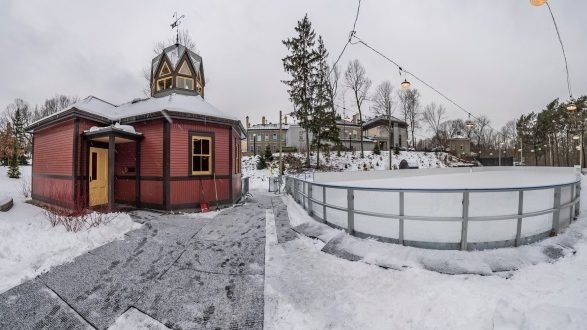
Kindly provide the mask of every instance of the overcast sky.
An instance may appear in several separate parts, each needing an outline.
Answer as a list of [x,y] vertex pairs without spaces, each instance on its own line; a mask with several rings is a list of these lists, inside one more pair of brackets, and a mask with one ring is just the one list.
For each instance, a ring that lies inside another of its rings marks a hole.
[[[181,28],[189,30],[203,59],[207,78],[206,99],[223,111],[244,118],[248,114],[256,123],[263,114],[276,123],[279,110],[292,111],[285,87],[279,80],[286,79],[281,60],[287,53],[280,40],[293,36],[295,23],[307,12],[317,34],[322,35],[334,61],[345,42],[353,22],[357,0],[189,1],[40,1],[1,0],[0,12],[0,107],[3,108],[15,98],[22,98],[32,104],[37,104],[57,93],[82,97],[93,95],[118,104],[141,96],[146,83],[141,72],[151,63],[153,44],[173,36],[169,26],[174,11],[187,15]],[[532,7],[527,0],[441,0],[431,1],[363,0],[357,28],[357,35],[455,100],[476,115],[486,114],[496,128],[522,113],[537,110],[556,97],[567,98],[563,59],[547,7]],[[566,47],[573,89],[576,96],[587,93],[587,0],[551,0],[551,4]],[[387,79],[397,87],[401,81],[396,68],[359,44],[348,48],[340,63],[345,67],[350,59],[357,58],[363,63],[374,86]],[[423,105],[433,101],[447,105],[450,118],[465,117],[461,112],[426,87],[413,82],[423,96]]]

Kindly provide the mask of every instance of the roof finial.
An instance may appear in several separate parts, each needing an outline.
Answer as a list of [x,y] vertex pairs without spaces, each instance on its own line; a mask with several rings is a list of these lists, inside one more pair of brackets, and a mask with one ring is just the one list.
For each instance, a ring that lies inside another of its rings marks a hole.
[[181,22],[181,19],[185,17],[185,15],[181,15],[179,18],[177,12],[174,12],[173,17],[174,20],[171,25],[170,24],[172,30],[175,29],[176,29],[176,44],[179,44],[179,26]]

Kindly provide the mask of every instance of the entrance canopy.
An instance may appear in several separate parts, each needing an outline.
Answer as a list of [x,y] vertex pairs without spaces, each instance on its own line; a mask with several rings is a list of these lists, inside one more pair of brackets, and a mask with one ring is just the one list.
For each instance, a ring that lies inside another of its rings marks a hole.
[[84,131],[84,135],[88,140],[109,143],[110,141],[110,137],[114,137],[114,143],[122,143],[135,142],[139,141],[143,138],[143,134],[136,132],[132,126],[128,125],[122,125],[117,124],[108,126],[104,127],[93,127],[88,130]]
[[[98,149],[89,148],[90,155],[88,164],[89,178],[89,204],[92,206],[107,204],[110,211],[113,207],[114,201],[115,169],[115,162],[116,144],[134,142],[136,143],[135,153],[136,169],[136,199],[137,207],[139,206],[140,186],[140,142],[143,138],[143,134],[136,132],[132,126],[128,125],[122,125],[118,124],[102,127],[93,127],[88,130],[84,131],[84,136],[88,141],[97,142],[104,145],[102,151]],[[98,173],[104,173],[99,176]]]

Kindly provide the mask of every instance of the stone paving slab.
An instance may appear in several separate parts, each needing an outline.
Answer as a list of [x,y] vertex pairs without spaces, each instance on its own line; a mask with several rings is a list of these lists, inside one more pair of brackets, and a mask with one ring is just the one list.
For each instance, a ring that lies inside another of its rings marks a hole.
[[213,225],[206,226],[193,238],[197,240],[235,241],[265,241],[265,209],[240,207],[232,209],[221,217],[217,217],[212,220]]
[[127,233],[126,236],[133,238],[144,238],[157,241],[164,244],[169,244],[184,245],[197,233],[206,225],[206,222],[198,221],[194,221],[193,227],[189,228],[167,224],[159,221],[149,221],[140,228]]
[[266,210],[274,207],[270,196],[258,196],[242,206],[225,209],[212,219],[194,218],[179,214],[169,215],[143,211],[134,211],[130,214],[144,223],[143,227],[126,234],[125,239],[112,242],[75,258],[72,262],[55,267],[35,280],[27,282],[0,295],[0,329],[43,328],[73,329],[93,327],[99,329],[107,329],[124,313],[133,307],[171,328],[263,328],[263,300],[265,225]]
[[176,264],[177,267],[197,270],[207,272],[226,274],[263,274],[264,270],[265,246],[264,242],[218,241],[208,241],[200,240],[192,242],[188,245],[185,251],[178,260]]
[[34,280],[22,284],[11,289],[4,293],[0,297],[0,329],[92,329],[92,327],[86,322],[72,309],[66,304],[53,292],[38,280]]
[[261,329],[263,325],[263,313],[264,305],[263,290],[264,280],[262,275],[235,275],[213,274],[187,269],[181,269],[174,266],[148,292],[141,300],[136,303],[137,308],[172,329]]
[[136,277],[113,271],[111,262],[91,254],[87,254],[81,257],[76,258],[74,262],[59,266],[47,273],[39,277],[46,285],[56,292],[85,319],[98,329],[104,329],[114,322],[116,318],[131,306],[134,302],[140,298],[149,287],[149,283],[136,283]]
[[176,243],[168,244],[161,243],[157,240],[144,238],[131,238],[124,240],[116,241],[98,248],[89,252],[91,254],[99,257],[110,262],[108,269],[118,273],[122,276],[132,276],[139,277],[141,282],[149,281],[163,274],[180,256],[185,250],[184,246]]

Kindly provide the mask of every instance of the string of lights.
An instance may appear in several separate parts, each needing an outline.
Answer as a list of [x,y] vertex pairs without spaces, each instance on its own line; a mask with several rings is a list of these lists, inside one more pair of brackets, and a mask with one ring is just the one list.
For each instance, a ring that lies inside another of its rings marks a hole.
[[341,52],[332,66],[331,70],[330,70],[329,74],[331,74],[342,57],[356,32],[356,27],[358,20],[360,12],[361,2],[361,0],[358,0],[358,4],[356,13],[355,18],[352,29],[347,40]]

